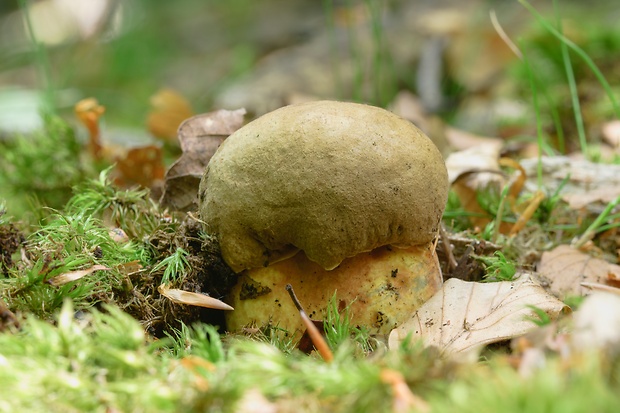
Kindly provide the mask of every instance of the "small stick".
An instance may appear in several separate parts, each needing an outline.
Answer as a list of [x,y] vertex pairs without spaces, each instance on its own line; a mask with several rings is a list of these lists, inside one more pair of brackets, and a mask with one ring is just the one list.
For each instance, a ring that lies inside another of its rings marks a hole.
[[498,20],[495,10],[491,8],[490,13],[490,17],[492,25],[500,37],[516,56],[521,60],[523,60],[523,55],[519,48],[513,42],[503,29]]
[[294,292],[292,285],[287,283],[286,289],[299,312],[303,323],[315,347],[324,360],[329,363],[333,360],[333,354],[327,343],[314,323],[310,319],[305,312]]
[[442,223],[440,223],[439,228],[439,238],[441,238],[443,242],[443,248],[448,262],[449,268],[451,272],[455,270],[458,265],[453,253],[448,236],[444,228]]

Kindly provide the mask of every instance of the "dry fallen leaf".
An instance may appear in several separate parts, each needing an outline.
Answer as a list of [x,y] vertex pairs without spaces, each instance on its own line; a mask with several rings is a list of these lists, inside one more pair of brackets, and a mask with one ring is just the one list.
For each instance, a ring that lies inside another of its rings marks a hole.
[[499,189],[504,183],[505,179],[500,169],[499,160],[501,145],[495,144],[482,144],[457,152],[452,153],[446,160],[446,165],[450,182],[454,191],[459,199],[463,209],[474,214],[470,219],[471,223],[476,227],[482,228],[490,222],[490,218],[480,206],[478,202],[478,192],[488,187],[495,187]]
[[483,283],[467,282],[452,278],[445,283],[442,289],[421,307],[410,320],[393,330],[389,336],[389,348],[395,348],[410,335],[414,338],[421,338],[427,346],[437,346],[444,356],[477,356],[478,351],[485,345],[519,336],[537,327],[528,317],[538,319],[530,305],[542,310],[553,319],[557,318],[561,312],[569,311],[566,305],[548,293],[525,273],[516,280],[511,282]]
[[464,150],[452,153],[446,160],[446,167],[448,171],[449,179],[450,183],[454,183],[462,176],[466,174],[472,175],[467,184],[474,189],[480,189],[503,180],[499,163],[500,156],[501,144],[480,144]]
[[607,280],[613,279],[619,276],[620,272],[620,266],[613,264],[601,259],[594,258],[578,250],[566,245],[560,245],[553,250],[543,253],[537,269],[540,276],[548,282],[550,290],[556,296],[562,298],[571,295],[585,295],[591,291],[581,283],[590,283],[605,284]]
[[159,293],[177,304],[192,305],[202,307],[223,310],[234,310],[234,308],[220,300],[208,296],[204,294],[195,293],[177,289],[171,289],[164,285],[160,285],[158,288]]
[[96,271],[103,271],[111,269],[102,265],[95,265],[87,269],[69,272],[56,276],[46,281],[53,286],[58,286],[63,285],[70,282],[78,280],[86,276],[91,274]]
[[[563,200],[567,202],[572,209],[591,208],[593,212],[600,213],[601,205],[605,205],[620,196],[620,165],[608,164],[599,164],[581,159],[573,159],[561,156],[541,157],[541,163],[543,174],[542,186],[550,193],[554,193],[566,179],[561,194]],[[528,176],[537,176],[538,158],[531,159],[524,159],[520,161]],[[533,192],[540,188],[536,179],[525,183],[526,191]]]
[[149,114],[147,122],[148,130],[157,138],[167,142],[177,142],[177,131],[182,122],[190,117],[194,114],[190,104],[184,97],[177,92],[171,89],[161,89],[156,94],[151,97],[150,102],[153,109]]
[[123,263],[116,266],[115,269],[120,273],[124,275],[131,275],[136,273],[142,270],[144,268],[143,267],[139,260],[136,260],[124,263]]
[[150,188],[155,184],[163,179],[164,173],[163,155],[160,147],[152,145],[137,147],[129,149],[124,156],[115,158],[116,166],[114,177],[114,183],[122,187],[129,187],[137,184],[145,188]]
[[509,357],[509,361],[514,367],[518,369],[519,375],[524,378],[529,378],[546,365],[549,356],[565,358],[570,354],[569,335],[566,331],[566,325],[571,321],[566,318],[558,322],[554,322],[531,331],[524,335],[516,338],[511,341],[511,348],[512,352]]
[[597,292],[586,298],[574,316],[574,331],[572,337],[572,342],[575,350],[582,351],[590,351],[605,350],[608,354],[613,355],[620,353],[620,328],[620,297],[613,294],[602,292]]
[[410,121],[423,130],[428,129],[426,124],[428,121],[428,113],[424,108],[419,98],[407,90],[403,90],[396,95],[390,106],[390,110],[399,116],[404,118]]
[[596,203],[607,204],[613,201],[620,196],[620,185],[614,186],[605,186],[582,193],[577,192],[563,195],[562,199],[567,202],[572,209],[580,209]]
[[225,138],[242,126],[245,112],[244,108],[232,111],[220,110],[195,116],[183,122],[179,128],[178,135],[183,154],[167,171],[165,177],[164,192],[160,201],[164,207],[179,211],[188,211],[197,208],[197,197],[200,180],[211,157]]

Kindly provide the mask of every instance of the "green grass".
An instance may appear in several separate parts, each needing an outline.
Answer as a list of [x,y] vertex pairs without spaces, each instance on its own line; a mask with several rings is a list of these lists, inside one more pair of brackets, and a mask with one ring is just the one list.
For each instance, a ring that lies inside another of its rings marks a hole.
[[[527,36],[519,39],[519,44],[523,57],[521,64],[514,65],[511,69],[517,83],[524,85],[522,92],[524,97],[531,97],[533,107],[537,120],[537,140],[541,152],[547,153],[550,147],[562,154],[579,150],[588,158],[592,159],[591,148],[596,141],[590,132],[593,112],[591,108],[586,110],[590,113],[584,113],[585,104],[606,109],[596,111],[596,117],[601,120],[620,117],[620,108],[617,91],[610,85],[617,81],[617,77],[613,71],[607,71],[610,79],[606,77],[600,67],[612,67],[614,59],[620,49],[620,37],[617,32],[601,22],[606,16],[590,15],[592,10],[578,10],[579,16],[567,3],[553,0],[554,18],[547,18],[526,0],[519,0],[540,27]],[[570,40],[563,32],[564,28],[562,22],[565,16],[560,14],[560,9],[569,9],[572,22],[579,20],[577,35],[582,37],[577,41]],[[598,83],[600,90],[596,91],[594,82]],[[593,104],[592,99],[599,103]],[[586,87],[588,92],[584,93]]]
[[485,269],[484,281],[489,282],[512,281],[516,273],[516,267],[514,262],[507,259],[501,251],[496,251],[493,256],[474,256],[474,258],[482,263]]
[[28,4],[28,0],[18,0],[20,9],[23,15],[28,37],[30,38],[34,51],[34,56],[35,66],[38,72],[38,78],[40,87],[43,91],[42,105],[41,109],[44,113],[55,114],[56,108],[56,87],[53,82],[51,65],[49,59],[48,52],[45,46],[37,39],[30,15],[30,9]]
[[324,322],[324,331],[326,340],[331,348],[337,348],[343,345],[350,345],[359,349],[362,354],[368,354],[373,351],[374,344],[371,336],[366,326],[359,326],[352,324],[354,316],[350,311],[350,304],[343,309],[338,309],[337,291],[335,291],[328,304]]
[[615,209],[620,202],[620,196],[619,196],[607,204],[605,208],[579,237],[574,240],[572,244],[575,248],[579,248],[583,246],[595,236],[595,234],[609,229],[619,228],[620,224],[617,222],[618,214],[610,215],[611,211]]

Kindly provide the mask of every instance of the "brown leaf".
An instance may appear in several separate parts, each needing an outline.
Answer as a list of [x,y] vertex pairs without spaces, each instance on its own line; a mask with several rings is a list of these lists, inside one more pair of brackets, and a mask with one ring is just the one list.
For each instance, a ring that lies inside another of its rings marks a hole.
[[611,355],[616,355],[620,353],[620,330],[618,327],[620,324],[620,296],[603,292],[597,292],[586,298],[574,316],[574,329],[572,342],[574,349],[578,351],[591,352],[602,350]]
[[148,189],[164,178],[164,169],[162,152],[160,147],[153,145],[148,146],[138,147],[129,149],[124,156],[115,158],[116,166],[114,177],[114,182],[118,185],[124,187],[139,185]]
[[542,254],[541,260],[538,266],[538,271],[541,277],[549,281],[550,291],[558,297],[563,298],[569,295],[586,295],[591,291],[581,283],[591,283],[604,284],[610,279],[620,273],[620,266],[613,264],[601,259],[594,258],[578,250],[566,245],[561,245],[553,250]]
[[502,39],[500,35],[488,24],[469,24],[466,29],[461,31],[460,35],[456,35],[448,45],[446,52],[447,69],[456,80],[460,84],[468,91],[480,91],[497,83],[498,77],[502,75],[507,65],[517,59],[515,55]]
[[478,350],[485,345],[519,336],[537,327],[528,317],[536,318],[536,314],[530,306],[534,306],[544,311],[554,320],[561,312],[568,311],[568,307],[556,298],[545,292],[543,288],[532,280],[528,274],[523,274],[516,281],[508,282],[486,283],[465,282],[454,278],[447,280],[442,289],[421,307],[410,320],[393,330],[389,336],[389,347],[395,349],[410,335],[414,338],[420,338],[429,346],[434,345],[445,355],[473,356],[477,357]]
[[239,109],[234,111],[220,110],[195,116],[183,122],[179,128],[179,139],[183,153],[181,157],[170,167],[165,176],[164,192],[160,201],[162,206],[179,211],[189,211],[197,208],[198,201],[197,197],[199,184],[205,168],[211,157],[225,138],[242,126],[245,109]]
[[160,285],[158,288],[159,293],[177,304],[192,305],[202,307],[223,310],[234,310],[234,308],[220,300],[208,296],[204,294],[195,293],[177,289],[171,289],[164,285]]
[[[564,185],[561,192],[562,199],[566,201],[572,209],[588,208],[595,212],[600,214],[600,206],[610,202],[620,195],[620,165],[596,163],[581,159],[575,159],[563,156],[555,156],[553,157],[542,157],[541,161],[543,174],[542,179],[542,186],[552,193],[558,189],[560,185]],[[537,176],[538,158],[523,159],[519,162],[524,168],[528,176]],[[526,183],[526,189],[532,192],[539,188],[537,180]]]
[[500,169],[499,158],[501,144],[481,144],[461,151],[452,153],[446,160],[446,165],[452,188],[458,197],[463,209],[474,214],[470,220],[475,227],[483,228],[490,222],[490,218],[478,203],[478,192],[488,187],[501,188],[506,181]]
[[102,265],[95,265],[87,269],[69,272],[56,276],[46,281],[53,286],[58,286],[63,285],[70,282],[78,280],[86,276],[91,274],[96,271],[103,271],[111,269]]
[[171,89],[161,89],[156,94],[151,97],[150,101],[153,108],[148,117],[147,122],[148,130],[157,138],[169,142],[177,142],[177,131],[182,122],[190,117],[194,114],[190,104],[184,97],[177,92]]
[[141,270],[142,270],[143,267],[139,260],[136,260],[132,261],[120,264],[115,267],[117,271],[124,275],[130,275],[136,273]]
[[452,153],[446,160],[446,167],[448,171],[449,180],[452,184],[465,174],[469,174],[472,176],[468,180],[467,185],[473,189],[482,189],[489,185],[493,185],[504,181],[499,164],[501,144],[497,143],[479,144],[457,152]]
[[595,203],[607,204],[615,200],[620,194],[620,186],[616,185],[614,186],[603,186],[603,187],[591,190],[585,193],[576,193],[566,194],[561,197],[567,202],[572,209],[580,209]]

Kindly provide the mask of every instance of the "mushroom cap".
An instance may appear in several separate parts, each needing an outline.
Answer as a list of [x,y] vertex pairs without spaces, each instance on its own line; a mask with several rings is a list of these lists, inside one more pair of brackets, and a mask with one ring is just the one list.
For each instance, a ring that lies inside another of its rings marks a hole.
[[326,269],[333,269],[346,258],[386,245],[404,248],[429,242],[434,238],[447,201],[448,179],[444,162],[439,151],[427,136],[411,123],[383,109],[362,104],[328,101],[318,101],[283,107],[248,123],[226,139],[210,160],[200,184],[200,213],[208,232],[218,238],[224,260],[235,271],[265,266],[303,250],[308,258]]

